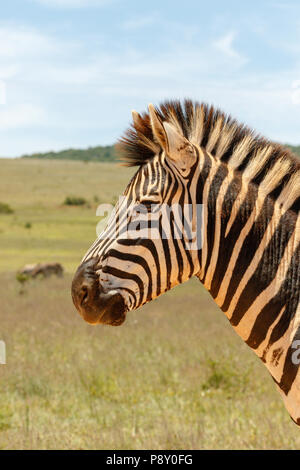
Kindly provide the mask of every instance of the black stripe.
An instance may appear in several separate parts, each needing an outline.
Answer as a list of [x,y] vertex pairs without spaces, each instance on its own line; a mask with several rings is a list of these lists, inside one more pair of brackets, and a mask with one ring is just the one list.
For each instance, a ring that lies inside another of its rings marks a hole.
[[[149,239],[139,239],[138,242],[139,245],[144,247],[148,249],[152,255],[154,259],[155,262],[157,279],[156,280],[157,284],[157,288],[156,295],[157,297],[161,292],[161,278],[160,267],[159,258],[156,247],[153,241]],[[134,240],[124,239],[122,240],[118,240],[118,244],[125,246],[136,246],[136,241]]]
[[[196,191],[196,204],[203,204],[203,190],[205,183],[206,180],[209,175],[212,166],[211,159],[208,155],[207,152],[203,151],[204,161],[204,163],[200,174],[198,179]],[[200,266],[201,268],[201,262],[202,250],[201,248],[198,252],[199,267]],[[202,231],[206,230],[206,227],[203,227],[201,223]]]
[[210,186],[209,191],[207,202],[207,208],[209,215],[207,223],[206,233],[207,241],[207,255],[205,267],[201,267],[205,269],[204,270],[203,282],[205,283],[205,278],[210,262],[212,255],[213,247],[214,249],[215,227],[217,218],[220,218],[221,214],[217,213],[216,208],[217,197],[218,197],[221,185],[228,174],[228,169],[222,165],[218,169],[212,181]]
[[148,287],[147,298],[146,296],[147,301],[151,300],[152,296],[152,274],[147,263],[145,259],[138,255],[134,254],[121,252],[114,249],[110,249],[105,255],[104,259],[108,257],[112,257],[125,261],[129,261],[135,264],[142,266],[145,271],[148,278]]
[[128,280],[129,279],[133,281],[138,285],[140,294],[139,302],[137,303],[140,303],[143,297],[144,293],[144,288],[143,283],[140,278],[136,275],[125,271],[120,270],[116,268],[108,266],[105,266],[102,271],[105,273],[109,274],[120,279],[124,279]]
[[[241,247],[240,253],[237,257],[224,302],[221,308],[224,312],[228,310],[231,300],[235,293],[242,278],[250,264],[256,252],[263,237],[267,227],[272,217],[274,209],[274,205],[270,203],[266,197],[260,213],[256,220],[253,224]],[[234,222],[233,233],[241,231],[241,220],[248,219],[249,215],[255,204],[255,198],[254,194],[258,191],[248,191],[247,197],[245,202],[240,209],[239,214],[245,214],[240,216],[238,216]],[[227,239],[230,243],[230,238],[228,235]]]
[[171,275],[172,267],[170,253],[169,244],[162,226],[162,215],[160,215],[159,218],[159,232],[161,237],[162,245],[164,253],[166,265],[166,271],[167,285],[166,290],[169,290],[171,287]]
[[246,342],[252,349],[257,349],[266,337],[269,329],[276,319],[280,311],[285,307],[285,310],[282,315],[280,320],[273,329],[268,348],[282,336],[290,325],[291,320],[294,318],[299,301],[299,286],[300,278],[299,267],[300,263],[299,248],[293,254],[286,276],[278,292],[265,306],[258,314],[248,339]]
[[[247,283],[239,298],[231,317],[230,321],[233,326],[237,326],[243,317],[245,313],[261,292],[266,289],[275,277],[286,247],[293,232],[291,225],[291,218],[289,213],[287,211],[281,218],[269,242],[265,247],[261,258],[253,274]],[[294,227],[297,221],[294,220]],[[257,243],[257,236],[255,240]]]
[[[290,346],[288,349],[286,356],[281,379],[279,384],[278,384],[282,391],[287,395],[289,392],[297,375],[299,369],[299,365],[294,362],[292,357],[294,352],[295,352],[295,348],[293,347],[293,343],[300,340],[300,326],[299,326],[294,336]],[[298,419],[298,425],[300,420]]]
[[221,219],[220,236],[220,241],[221,245],[219,251],[215,270],[212,279],[210,292],[213,298],[217,297],[220,287],[225,275],[228,265],[230,261],[235,244],[246,221],[242,220],[240,212],[237,214],[237,218],[230,229],[226,238],[225,234],[232,210],[232,206],[239,194],[241,189],[241,178],[235,177],[232,181],[227,189],[224,199],[220,215]]

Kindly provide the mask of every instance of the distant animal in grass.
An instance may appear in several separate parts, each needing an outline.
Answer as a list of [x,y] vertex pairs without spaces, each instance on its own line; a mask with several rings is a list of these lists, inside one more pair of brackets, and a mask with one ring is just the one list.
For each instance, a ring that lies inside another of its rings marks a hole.
[[18,273],[18,274],[27,276],[28,277],[35,278],[39,276],[43,276],[45,278],[54,275],[61,277],[63,276],[63,268],[61,264],[59,263],[39,263],[37,264],[28,264],[23,267]]

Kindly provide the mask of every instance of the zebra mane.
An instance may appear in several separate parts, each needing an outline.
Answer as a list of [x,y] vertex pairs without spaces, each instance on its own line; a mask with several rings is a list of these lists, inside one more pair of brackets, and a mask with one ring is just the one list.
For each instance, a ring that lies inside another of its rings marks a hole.
[[[270,193],[277,190],[276,198],[283,191],[291,204],[300,198],[300,161],[290,150],[282,145],[265,139],[243,124],[239,123],[230,116],[208,104],[185,100],[182,105],[180,101],[166,101],[155,109],[162,121],[166,121],[173,125],[177,131],[192,143],[202,147],[214,157],[227,164],[235,170],[243,172],[248,179],[265,186],[266,192]],[[151,160],[161,150],[153,135],[149,113],[145,112],[135,121],[118,142],[117,147],[120,151],[120,158],[126,166],[140,166]]]

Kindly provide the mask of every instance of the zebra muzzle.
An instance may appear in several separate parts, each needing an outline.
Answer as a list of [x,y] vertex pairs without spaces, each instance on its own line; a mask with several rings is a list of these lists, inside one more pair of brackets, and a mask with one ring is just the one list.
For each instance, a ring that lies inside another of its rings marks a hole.
[[120,325],[125,321],[126,315],[126,308],[124,300],[120,293],[114,290],[104,292],[99,282],[99,277],[96,272],[99,258],[93,258],[86,261],[79,266],[74,276],[72,283],[72,297],[74,305],[84,320],[91,324],[104,324],[116,326]]

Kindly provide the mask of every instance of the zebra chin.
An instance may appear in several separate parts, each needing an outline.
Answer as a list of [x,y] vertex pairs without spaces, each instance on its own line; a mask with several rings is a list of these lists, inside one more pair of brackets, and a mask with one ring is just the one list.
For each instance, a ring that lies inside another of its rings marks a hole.
[[103,324],[115,326],[119,326],[125,321],[127,309],[122,295],[115,290],[104,292],[99,282],[99,277],[96,272],[98,260],[94,258],[86,261],[79,266],[74,276],[72,283],[72,296],[73,302],[76,308],[85,321],[91,324]]

